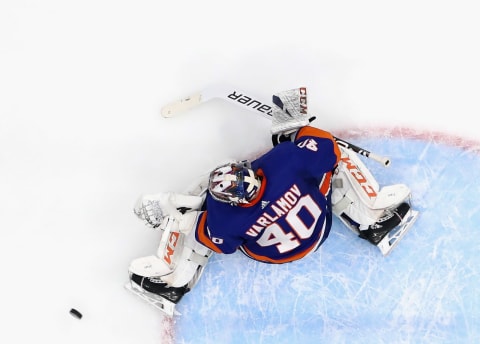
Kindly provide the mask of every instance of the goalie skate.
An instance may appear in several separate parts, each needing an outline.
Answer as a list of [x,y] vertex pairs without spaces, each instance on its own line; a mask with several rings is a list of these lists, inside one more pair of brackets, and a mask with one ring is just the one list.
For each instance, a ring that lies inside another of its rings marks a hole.
[[145,290],[132,281],[130,281],[125,284],[125,288],[142,299],[155,307],[160,310],[169,317],[173,317],[175,315],[181,315],[175,308],[176,304],[156,294],[151,293]]
[[393,229],[389,232],[387,234],[377,245],[383,255],[383,256],[387,256],[396,246],[404,236],[411,228],[418,216],[418,211],[410,209],[404,217],[399,225]]
[[[383,256],[387,256],[398,244],[400,241],[411,228],[415,222],[419,214],[419,212],[410,208],[404,216],[399,224],[388,232],[375,246],[379,249]],[[349,228],[355,233],[360,236],[360,231],[357,226],[352,223],[347,219],[340,215],[339,219]]]

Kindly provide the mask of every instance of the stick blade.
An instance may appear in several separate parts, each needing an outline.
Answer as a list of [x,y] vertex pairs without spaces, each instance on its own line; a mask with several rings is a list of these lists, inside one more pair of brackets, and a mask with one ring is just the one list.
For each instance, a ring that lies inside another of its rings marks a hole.
[[176,116],[176,115],[191,109],[212,99],[220,99],[232,104],[245,108],[251,111],[258,111],[268,117],[270,114],[271,107],[254,98],[232,86],[227,84],[212,84],[200,91],[192,94],[179,100],[174,101],[167,104],[161,108],[161,116],[168,118]]
[[188,110],[202,103],[202,94],[203,93],[199,92],[184,98],[172,102],[167,104],[161,108],[161,117],[169,118]]

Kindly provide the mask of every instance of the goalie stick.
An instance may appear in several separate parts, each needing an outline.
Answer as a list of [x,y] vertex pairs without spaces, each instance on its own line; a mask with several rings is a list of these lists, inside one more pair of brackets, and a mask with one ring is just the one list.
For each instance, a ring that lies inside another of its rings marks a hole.
[[[161,112],[162,117],[168,118],[173,117],[180,113],[188,110],[213,99],[220,99],[240,107],[259,114],[268,119],[272,119],[272,106],[268,105],[270,103],[251,96],[246,92],[239,90],[238,88],[227,85],[216,84],[208,87],[201,91],[173,102],[169,103],[162,107]],[[334,138],[338,144],[361,155],[376,161],[387,167],[390,165],[390,159],[380,156],[367,150],[357,146],[349,142],[334,136]]]

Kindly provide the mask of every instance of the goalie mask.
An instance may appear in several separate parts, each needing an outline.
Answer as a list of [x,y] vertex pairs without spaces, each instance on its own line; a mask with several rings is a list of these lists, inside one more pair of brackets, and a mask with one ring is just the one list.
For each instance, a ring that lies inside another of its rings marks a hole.
[[250,164],[245,161],[243,162],[234,162],[219,166],[214,170],[210,174],[208,190],[213,198],[218,201],[235,205],[242,203],[248,203],[256,197],[260,189],[261,183],[260,179],[251,168]]

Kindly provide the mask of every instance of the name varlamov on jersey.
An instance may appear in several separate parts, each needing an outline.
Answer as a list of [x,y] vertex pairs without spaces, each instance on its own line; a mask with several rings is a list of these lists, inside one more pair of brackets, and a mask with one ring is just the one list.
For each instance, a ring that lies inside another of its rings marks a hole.
[[282,216],[286,215],[297,203],[300,199],[301,193],[298,186],[295,184],[278,199],[274,202],[271,202],[267,209],[246,232],[247,235],[254,237],[258,236],[263,229],[277,220]]

